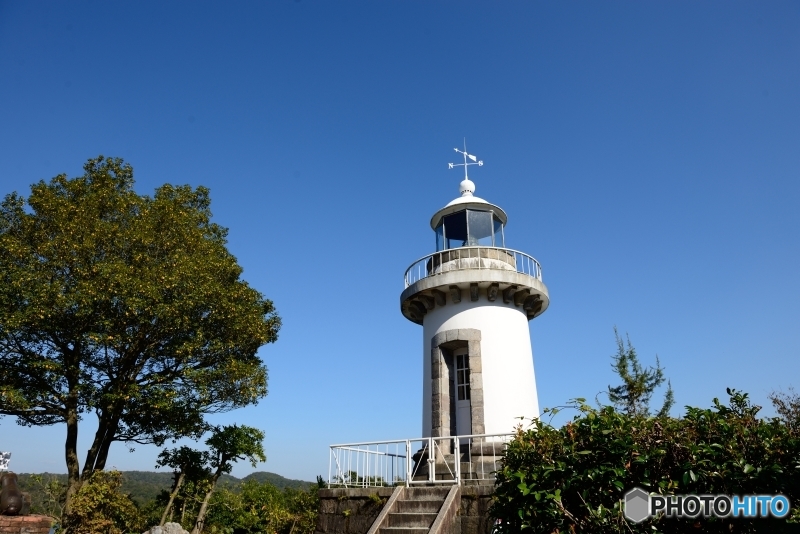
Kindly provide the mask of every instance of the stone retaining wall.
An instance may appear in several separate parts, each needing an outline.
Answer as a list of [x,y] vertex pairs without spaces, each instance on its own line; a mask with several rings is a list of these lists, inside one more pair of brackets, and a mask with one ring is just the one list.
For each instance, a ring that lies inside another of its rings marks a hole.
[[490,509],[494,489],[494,485],[466,485],[461,487],[461,503],[460,508],[461,534],[488,534],[492,531],[493,521],[489,515],[489,507]]
[[49,534],[53,519],[47,516],[37,515],[28,515],[24,516],[0,516],[0,534]]
[[366,534],[369,529],[374,522],[393,491],[392,487],[379,488],[322,489],[318,493],[320,500],[316,531],[317,534]]
[[[355,488],[351,489],[319,489],[320,506],[315,534],[366,534],[392,493],[393,488]],[[488,513],[494,489],[493,485],[465,485],[460,487],[460,509],[456,520],[460,521],[460,534],[490,534],[493,523]]]

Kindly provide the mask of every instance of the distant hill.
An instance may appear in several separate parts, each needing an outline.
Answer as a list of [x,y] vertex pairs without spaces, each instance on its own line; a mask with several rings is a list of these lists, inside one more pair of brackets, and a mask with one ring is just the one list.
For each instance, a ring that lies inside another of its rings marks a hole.
[[315,483],[293,479],[289,479],[277,474],[269,472],[258,471],[250,474],[240,479],[243,481],[247,481],[254,480],[260,483],[268,483],[280,489],[288,488],[303,489],[308,489],[309,486],[317,484]]
[[[140,505],[151,501],[163,490],[170,490],[174,478],[172,472],[128,471],[122,471],[123,479],[122,492],[127,493]],[[315,483],[299,480],[289,479],[277,474],[269,472],[255,472],[241,479],[228,475],[223,475],[220,481],[221,485],[235,486],[244,481],[254,480],[260,483],[268,482],[280,489],[288,488],[307,489]],[[19,474],[19,484],[22,490],[31,492],[35,502],[36,496],[41,490],[31,479],[31,474]],[[45,481],[55,479],[65,484],[67,480],[67,474],[61,474],[41,473],[42,477]]]

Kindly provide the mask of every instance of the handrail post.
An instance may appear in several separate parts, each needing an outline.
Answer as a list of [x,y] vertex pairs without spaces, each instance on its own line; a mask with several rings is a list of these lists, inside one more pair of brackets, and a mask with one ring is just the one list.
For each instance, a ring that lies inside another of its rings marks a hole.
[[405,444],[406,446],[406,468],[405,487],[409,487],[410,482],[412,474],[412,470],[411,463],[412,460],[411,455],[411,444],[410,440],[406,440]]
[[455,472],[455,481],[456,485],[461,485],[461,473],[460,444],[460,440],[459,436],[454,436],[454,443],[455,447],[454,450]]
[[433,446],[434,444],[432,436],[428,436],[428,443],[428,479],[431,483],[435,482],[435,450]]

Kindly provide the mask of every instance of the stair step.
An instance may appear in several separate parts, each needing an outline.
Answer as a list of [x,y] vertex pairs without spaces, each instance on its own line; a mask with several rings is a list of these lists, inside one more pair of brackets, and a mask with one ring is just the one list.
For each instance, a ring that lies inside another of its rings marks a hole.
[[449,492],[450,486],[444,487],[427,487],[407,488],[403,496],[402,500],[407,501],[432,500],[436,500],[443,502]]
[[397,512],[390,512],[388,518],[388,527],[424,527],[429,528],[433,523],[437,516],[436,512],[429,513],[405,512],[395,513]]
[[437,513],[441,507],[442,503],[438,500],[398,500],[395,504],[395,511],[401,513],[409,513],[413,512],[422,513]]
[[429,534],[429,529],[435,521],[442,506],[451,488],[450,486],[426,486],[408,488],[404,490],[401,498],[394,502],[392,510],[385,517],[383,525],[379,530],[379,534]]

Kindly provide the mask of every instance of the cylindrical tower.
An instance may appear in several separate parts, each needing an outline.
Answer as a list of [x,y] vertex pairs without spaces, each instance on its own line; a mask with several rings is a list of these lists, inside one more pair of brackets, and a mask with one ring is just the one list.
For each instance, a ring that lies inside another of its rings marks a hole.
[[436,236],[436,251],[414,262],[405,272],[405,288],[400,297],[402,314],[409,320],[423,326],[423,436],[441,436],[510,433],[521,418],[539,417],[539,413],[528,321],[544,312],[549,304],[548,291],[543,282],[539,263],[527,254],[505,247],[506,214],[501,208],[473,195],[475,184],[466,177],[460,184],[461,196],[432,215],[431,224]]

